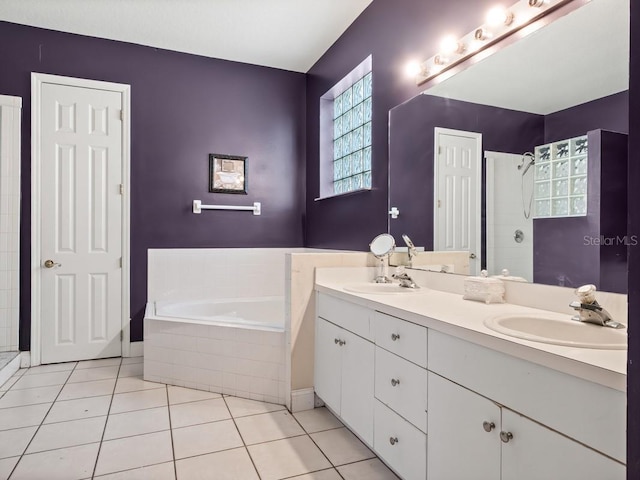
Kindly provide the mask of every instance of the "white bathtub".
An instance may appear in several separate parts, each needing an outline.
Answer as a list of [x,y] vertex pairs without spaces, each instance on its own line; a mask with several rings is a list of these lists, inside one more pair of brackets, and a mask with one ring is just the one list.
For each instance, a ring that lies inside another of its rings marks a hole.
[[152,381],[280,404],[285,404],[286,397],[284,297],[260,297],[256,298],[223,299],[192,301],[151,302],[147,304],[144,321],[144,380]]
[[180,302],[167,301],[163,302],[155,302],[155,317],[159,319],[171,319],[178,322],[195,322],[206,325],[216,325],[243,328],[253,328],[271,331],[284,331],[284,297],[263,297],[261,298],[242,298],[230,300],[221,299]]

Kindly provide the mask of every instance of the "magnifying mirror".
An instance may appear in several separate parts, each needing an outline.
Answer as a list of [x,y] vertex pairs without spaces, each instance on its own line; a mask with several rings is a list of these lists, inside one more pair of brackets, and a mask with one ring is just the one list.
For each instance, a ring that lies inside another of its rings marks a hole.
[[395,251],[395,240],[393,236],[389,234],[381,234],[376,236],[370,244],[370,250],[373,255],[380,260],[379,273],[373,281],[377,283],[391,283],[391,281],[388,277],[388,266],[385,260]]
[[389,234],[381,234],[376,236],[370,244],[370,250],[373,255],[380,259],[388,256],[392,254],[395,248],[395,241],[394,237]]

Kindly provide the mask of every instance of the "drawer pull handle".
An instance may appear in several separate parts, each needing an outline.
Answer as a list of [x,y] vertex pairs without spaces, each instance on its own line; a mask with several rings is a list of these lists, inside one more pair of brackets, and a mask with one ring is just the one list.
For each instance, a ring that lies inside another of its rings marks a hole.
[[495,427],[495,423],[493,422],[484,421],[483,423],[483,427],[486,432],[491,432]]
[[390,437],[390,439],[389,440],[391,445],[396,445],[394,444],[398,443],[398,438],[396,437]]
[[400,339],[400,335],[398,334],[392,333],[391,336],[392,341],[396,341]]
[[391,385],[394,387],[400,384],[400,380],[398,379],[391,379]]
[[502,442],[507,443],[512,439],[513,439],[513,434],[510,432],[501,431],[500,434],[500,438]]

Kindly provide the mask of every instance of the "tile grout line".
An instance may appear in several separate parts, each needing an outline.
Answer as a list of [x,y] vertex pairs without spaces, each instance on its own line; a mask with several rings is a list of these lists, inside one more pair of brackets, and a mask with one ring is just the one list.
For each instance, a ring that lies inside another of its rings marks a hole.
[[174,439],[173,432],[173,428],[171,418],[171,405],[169,395],[169,385],[165,384],[165,389],[167,400],[167,406],[169,425],[170,436],[171,440],[172,458],[173,468],[174,472],[174,476],[177,480],[178,477],[177,472],[177,465],[176,460]]
[[[344,479],[344,478],[337,469],[337,468],[333,463],[328,457],[323,450],[315,441],[303,426],[293,413],[290,414],[296,422],[309,438],[316,447],[326,459],[331,466],[338,474],[340,478]],[[333,429],[329,429],[328,431]],[[341,428],[343,427],[338,427]],[[313,432],[316,433],[318,432]]]
[[222,396],[223,401],[228,412],[242,442],[244,449],[248,456],[257,475],[259,480],[262,478],[258,469],[251,454],[245,441],[237,425],[236,420],[229,407],[224,396]]
[[[109,417],[112,406],[119,377],[119,374],[122,363],[122,357],[120,357],[120,365],[119,363],[116,376],[116,380],[114,384],[112,392],[106,419],[101,438],[99,443],[98,450],[92,473],[89,478],[94,479],[98,463],[100,456],[101,449],[106,431],[107,426],[109,422]],[[77,383],[82,383],[81,381]]]
[[[13,475],[15,471],[25,455],[29,447],[35,438],[47,417],[50,413],[54,406],[60,394],[66,385],[69,379],[75,370],[78,364],[76,361],[76,365],[69,371],[69,375],[63,384],[51,405],[42,419],[36,430],[26,446],[23,452],[6,479],[10,479]],[[21,378],[27,373],[25,372],[19,377]],[[29,369],[27,367],[27,372]]]

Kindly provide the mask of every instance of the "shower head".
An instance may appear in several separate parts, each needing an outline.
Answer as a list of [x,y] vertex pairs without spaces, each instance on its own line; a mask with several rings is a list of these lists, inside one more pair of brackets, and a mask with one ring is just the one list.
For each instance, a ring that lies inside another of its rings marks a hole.
[[[534,155],[530,152],[526,152],[525,154],[524,152],[522,159],[522,163],[517,166],[518,170],[522,170],[524,167],[524,171],[522,173],[523,177],[531,167],[531,166],[535,164],[535,159]],[[529,160],[528,163],[527,159]]]

